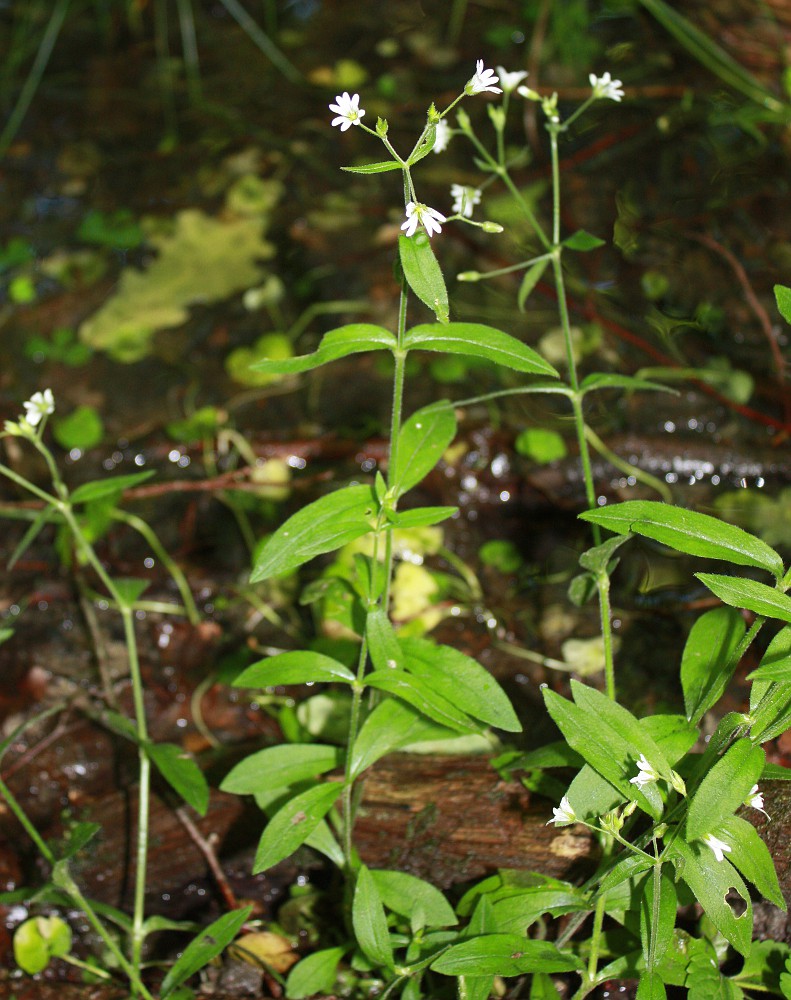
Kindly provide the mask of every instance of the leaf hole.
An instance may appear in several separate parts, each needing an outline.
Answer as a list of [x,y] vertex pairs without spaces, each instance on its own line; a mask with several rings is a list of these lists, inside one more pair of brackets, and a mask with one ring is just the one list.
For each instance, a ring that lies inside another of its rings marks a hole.
[[741,895],[735,888],[730,888],[725,897],[725,902],[730,908],[735,918],[738,919],[744,916],[747,910],[747,904]]

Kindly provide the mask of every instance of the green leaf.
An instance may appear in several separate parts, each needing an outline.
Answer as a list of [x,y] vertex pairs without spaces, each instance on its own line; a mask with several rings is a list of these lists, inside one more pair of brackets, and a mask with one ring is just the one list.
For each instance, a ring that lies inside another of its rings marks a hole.
[[618,536],[608,539],[600,545],[591,548],[582,553],[579,559],[580,566],[597,576],[603,572],[612,572],[610,568],[613,556],[617,549],[628,540],[628,536]]
[[582,380],[580,387],[583,394],[593,391],[616,388],[630,390],[641,390],[660,391],[677,395],[679,391],[661,383],[635,377],[610,373],[591,373]]
[[52,957],[62,957],[70,953],[72,941],[72,933],[68,924],[58,916],[37,916],[26,920],[15,929],[13,940],[14,957],[18,966],[29,975],[34,975],[44,970]]
[[252,907],[248,906],[241,910],[235,910],[224,914],[207,927],[189,943],[179,958],[167,973],[160,987],[160,997],[164,1000],[178,987],[217,956],[232,942],[250,914]]
[[[579,769],[583,764],[583,758],[574,750],[568,744],[565,740],[558,740],[519,756],[512,766],[527,770],[559,767]],[[494,766],[498,765],[493,761]]]
[[631,879],[635,879],[644,872],[653,868],[652,862],[641,856],[626,853],[606,874],[600,881],[596,896],[597,898]]
[[455,648],[419,638],[409,638],[401,641],[401,648],[406,657],[405,667],[411,673],[419,677],[465,713],[493,727],[510,732],[520,732],[522,727],[509,699],[490,672],[474,660]]
[[296,357],[263,359],[251,365],[251,369],[269,374],[296,374],[317,368],[327,363],[353,354],[377,350],[396,350],[397,344],[394,335],[386,329],[377,325],[362,323],[353,323],[331,330],[324,334],[316,351],[310,354]]
[[443,726],[458,732],[467,733],[479,731],[479,727],[462,711],[458,710],[453,703],[445,698],[421,678],[400,669],[376,670],[365,677],[366,685],[385,691],[409,703],[423,714]]
[[[389,699],[377,705],[362,725],[352,751],[352,777],[356,778],[377,760],[393,750],[428,739],[437,738],[438,726],[423,717],[421,713],[394,699]],[[451,736],[456,732],[442,728],[441,733]]]
[[778,284],[774,285],[774,292],[778,309],[786,322],[791,323],[791,288]]
[[693,723],[697,723],[722,695],[737,665],[733,655],[746,630],[742,616],[729,608],[720,607],[706,612],[694,624],[688,636],[683,653],[680,673],[687,716]]
[[[747,679],[756,682],[768,682],[791,683],[791,627],[786,626],[772,639],[762,659],[759,667],[747,675]],[[750,708],[754,707],[752,698]]]
[[289,973],[286,983],[286,994],[289,1000],[303,1000],[316,994],[326,994],[331,992],[337,978],[337,968],[346,950],[342,946],[322,950],[309,955],[296,964]]
[[59,513],[46,505],[35,517],[7,560],[7,569],[11,570],[46,525],[59,518]]
[[113,582],[117,593],[120,600],[124,606],[131,607],[140,597],[151,584],[151,580],[132,578],[116,578]]
[[423,928],[437,928],[454,926],[459,924],[452,907],[440,890],[424,880],[405,872],[384,870],[373,870],[371,874],[384,906],[396,913],[411,920],[413,932]]
[[765,755],[762,749],[753,745],[749,739],[741,739],[734,743],[706,774],[689,802],[686,826],[686,841],[698,840],[715,831],[724,818],[734,813],[746,799],[753,785],[758,781],[764,765]]
[[90,481],[79,486],[69,495],[73,504],[90,502],[115,496],[120,497],[125,490],[132,488],[149,479],[156,474],[154,470],[149,470],[127,475],[111,477],[105,479]]
[[527,270],[522,279],[518,293],[517,299],[519,311],[524,311],[525,302],[540,280],[543,274],[550,262],[549,258],[544,258],[533,263]]
[[438,523],[451,517],[458,511],[458,507],[441,507],[424,507],[401,511],[388,515],[389,522],[396,528],[408,528],[430,526]]
[[791,598],[781,591],[751,579],[714,574],[696,573],[696,577],[726,604],[734,607],[747,609],[758,615],[791,622]]
[[352,908],[352,921],[358,945],[369,960],[378,966],[390,969],[394,967],[394,957],[384,907],[375,881],[370,871],[364,864],[358,869]]
[[783,575],[782,557],[760,539],[739,528],[712,516],[655,501],[627,501],[583,513],[579,517],[619,534],[632,533],[643,535],[687,554],[725,560],[738,565],[751,566],[766,570],[776,576]]
[[558,916],[569,913],[589,910],[591,906],[585,894],[568,883],[548,877],[541,876],[539,885],[526,888],[506,898],[497,900],[492,905],[493,917],[498,931],[505,933],[523,933],[544,914]]
[[93,448],[102,441],[104,434],[104,427],[100,415],[93,406],[80,405],[66,417],[60,419],[56,418],[53,424],[53,433],[57,442],[66,450],[77,449],[84,451]]
[[268,822],[259,841],[253,868],[253,874],[267,870],[287,857],[303,844],[331,808],[342,792],[342,784],[338,782],[329,782],[313,786],[291,798]]
[[341,762],[341,751],[337,747],[315,743],[311,744],[285,744],[267,748],[250,755],[233,767],[221,784],[221,790],[236,794],[255,794],[262,791],[288,786],[337,768]]
[[661,714],[642,718],[639,722],[641,729],[650,735],[660,748],[671,768],[688,752],[698,739],[699,734],[696,726],[691,723],[683,716]]
[[761,775],[761,781],[774,780],[791,781],[791,768],[776,764],[766,763]]
[[424,478],[433,469],[456,435],[457,423],[454,410],[445,400],[423,408],[414,413],[403,425],[399,433],[396,464],[391,473],[391,484],[396,500]]
[[656,972],[646,972],[641,974],[636,996],[636,1000],[666,1000],[667,996],[665,986],[660,975]]
[[778,879],[773,860],[766,845],[753,825],[741,817],[733,815],[724,820],[720,827],[724,835],[723,839],[733,848],[727,858],[739,870],[743,876],[753,884],[763,897],[785,912],[787,907]]
[[449,310],[448,295],[443,275],[427,234],[421,232],[409,237],[399,234],[399,250],[401,265],[405,279],[416,296],[430,309],[434,312],[438,321],[442,324],[447,324],[449,320]]
[[297,568],[318,555],[332,551],[371,531],[378,505],[373,489],[366,485],[351,485],[335,491],[302,508],[275,531],[267,540],[258,555],[249,581],[256,583],[273,576],[281,576]]
[[567,449],[563,437],[555,431],[537,427],[531,427],[521,431],[514,442],[514,446],[517,453],[529,458],[538,463],[544,464],[563,459],[567,454]]
[[581,252],[586,252],[605,245],[605,241],[589,233],[581,229],[562,241],[562,245],[569,249]]
[[72,857],[85,847],[102,829],[100,824],[82,821],[75,824],[69,831],[68,839],[61,852],[61,859],[68,859]]
[[200,815],[205,815],[209,802],[209,787],[201,769],[190,755],[176,744],[166,743],[146,743],[146,752],[162,776],[175,791]]
[[446,325],[438,324],[426,324],[415,326],[406,332],[403,345],[406,350],[427,350],[445,353],[458,354],[485,359],[519,372],[557,377],[557,371],[535,352],[520,341],[504,332],[486,325],[470,323],[451,323]]
[[388,160],[354,166],[347,166],[341,167],[342,170],[353,173],[367,175],[403,169],[402,164],[393,160]]
[[[743,956],[748,954],[752,937],[753,913],[748,889],[739,874],[726,858],[718,862],[712,851],[702,844],[689,845],[678,837],[670,847],[671,856],[677,870],[677,874],[688,886],[716,928]],[[738,918],[725,898],[734,888],[746,906]]]
[[618,789],[589,764],[584,764],[572,781],[567,790],[567,795],[577,816],[596,818],[622,804],[626,799],[635,797],[632,792],[626,793]]
[[376,608],[367,613],[365,632],[369,647],[369,653],[373,664],[376,670],[384,671],[388,669],[399,668],[403,669],[403,653],[390,620],[381,608]]
[[233,686],[240,687],[265,688],[282,685],[341,682],[352,684],[355,680],[354,675],[346,666],[326,655],[308,650],[298,650],[278,654],[251,665],[234,679]]
[[486,934],[463,941],[451,947],[432,963],[431,967],[434,971],[448,975],[495,975],[509,977],[538,972],[556,973],[577,971],[583,967],[581,959],[568,952],[563,952],[550,942],[529,940],[518,934]]

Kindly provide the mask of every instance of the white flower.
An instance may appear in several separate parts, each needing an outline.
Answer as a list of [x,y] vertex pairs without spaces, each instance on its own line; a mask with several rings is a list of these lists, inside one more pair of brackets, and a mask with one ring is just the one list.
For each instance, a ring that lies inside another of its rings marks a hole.
[[31,398],[23,404],[26,411],[23,418],[31,427],[37,426],[44,417],[53,413],[55,408],[55,402],[52,390],[48,388],[41,392],[36,392]]
[[637,762],[638,774],[634,777],[630,779],[630,783],[637,785],[639,789],[648,784],[658,781],[660,776],[646,758],[644,754],[641,754]]
[[483,60],[477,60],[476,65],[476,72],[467,84],[465,90],[468,94],[472,95],[484,92],[488,92],[498,94],[503,91],[495,85],[499,82],[493,70],[484,68]]
[[447,120],[441,119],[436,126],[435,142],[433,148],[433,153],[442,153],[448,146],[452,136],[452,130]]
[[561,800],[559,807],[553,807],[553,818],[547,822],[559,826],[569,825],[576,822],[577,818],[573,809],[566,795],[564,795]]
[[609,98],[619,103],[624,95],[622,81],[612,79],[609,72],[605,72],[601,77],[597,77],[594,73],[589,75],[589,80],[593,90],[593,94],[594,98]]
[[758,784],[754,784],[744,802],[744,804],[762,812],[768,819],[768,815],[764,809],[764,802],[763,793],[759,791],[759,787]]
[[496,71],[499,77],[499,81],[502,85],[503,90],[507,93],[513,92],[517,87],[528,75],[528,71],[520,71],[508,72],[501,66],[497,66]]
[[454,199],[452,208],[453,212],[467,218],[471,218],[473,214],[473,207],[481,202],[481,191],[475,188],[457,184],[451,184],[451,197]]
[[732,852],[732,848],[726,843],[716,838],[712,833],[703,838],[703,843],[710,848],[713,852],[717,861],[721,863],[724,859],[724,852]]
[[350,97],[348,91],[336,96],[336,104],[330,104],[329,109],[338,115],[331,122],[331,126],[340,126],[341,131],[345,131],[353,125],[360,125],[360,119],[365,115],[365,110],[359,108],[359,94],[355,94]]
[[434,209],[421,203],[409,202],[406,207],[406,221],[402,224],[401,228],[409,238],[413,236],[417,229],[418,225],[422,225],[430,238],[435,233],[441,233],[441,223],[446,222],[446,217]]

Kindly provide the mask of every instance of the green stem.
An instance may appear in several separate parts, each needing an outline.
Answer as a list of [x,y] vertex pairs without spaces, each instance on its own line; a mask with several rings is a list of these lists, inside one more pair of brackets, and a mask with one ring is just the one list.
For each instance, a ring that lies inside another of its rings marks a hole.
[[588,977],[591,982],[595,980],[598,964],[603,922],[606,909],[606,893],[603,893],[597,900],[594,916],[594,922],[590,942],[590,950],[588,964]]
[[[659,924],[661,895],[661,863],[655,863],[653,870],[653,891],[652,908],[651,929],[648,960],[647,964],[649,971],[653,971],[656,965],[656,955],[657,933]],[[656,853],[656,842],[654,842],[654,848]]]
[[610,593],[610,580],[606,568],[597,575],[597,582],[605,668],[605,683],[607,696],[612,700],[616,700],[615,678],[614,669]]
[[116,509],[113,513],[113,518],[127,524],[143,536],[151,549],[166,568],[174,581],[183,601],[187,614],[188,619],[192,625],[198,625],[200,621],[200,616],[187,580],[183,572],[164,548],[156,535],[146,521],[136,515]]

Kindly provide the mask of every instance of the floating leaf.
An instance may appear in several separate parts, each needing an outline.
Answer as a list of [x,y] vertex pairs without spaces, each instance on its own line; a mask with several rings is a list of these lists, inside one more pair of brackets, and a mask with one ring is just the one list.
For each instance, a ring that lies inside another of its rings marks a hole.
[[557,377],[557,371],[536,352],[520,341],[505,332],[482,324],[466,323],[450,323],[446,324],[427,324],[416,326],[406,332],[403,345],[406,350],[426,350],[463,355],[485,359],[519,372]]
[[332,551],[372,530],[378,505],[373,489],[365,485],[353,485],[339,489],[302,508],[282,525],[269,537],[258,554],[250,579],[254,584],[270,577],[284,575],[318,555]]
[[449,323],[449,310],[448,295],[443,275],[427,234],[420,232],[410,237],[399,235],[399,254],[404,277],[415,295],[430,309],[434,312],[438,321],[443,324]]

